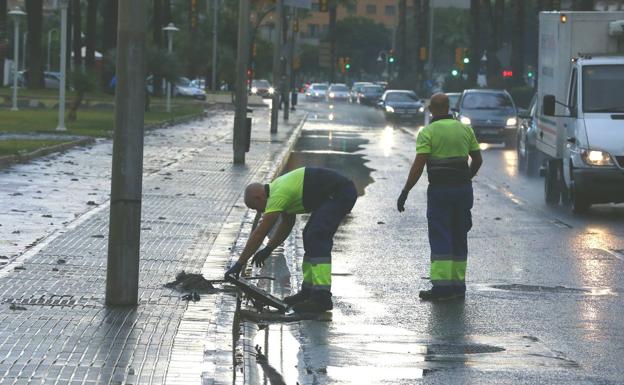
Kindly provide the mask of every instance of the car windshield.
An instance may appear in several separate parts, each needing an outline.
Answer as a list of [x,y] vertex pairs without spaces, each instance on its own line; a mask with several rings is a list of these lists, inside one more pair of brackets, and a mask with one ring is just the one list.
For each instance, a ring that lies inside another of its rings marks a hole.
[[332,85],[330,88],[331,91],[346,92],[348,91],[348,88],[346,86],[342,85]]
[[325,85],[316,85],[311,87],[314,91],[324,91],[328,89],[329,88]]
[[624,112],[624,65],[592,65],[583,68],[583,112]]
[[367,87],[363,87],[362,92],[366,94],[380,94],[383,92],[383,88],[379,86],[365,86]]
[[496,109],[511,109],[513,106],[511,99],[506,95],[502,93],[487,93],[479,92],[477,93],[468,93],[464,98],[462,104],[463,109],[491,110]]
[[386,101],[389,102],[415,102],[419,101],[419,100],[416,94],[412,93],[404,92],[395,92],[393,93],[388,93],[386,97]]
[[267,88],[267,90],[270,86],[269,82],[265,80],[255,80],[252,85],[253,87],[262,88]]

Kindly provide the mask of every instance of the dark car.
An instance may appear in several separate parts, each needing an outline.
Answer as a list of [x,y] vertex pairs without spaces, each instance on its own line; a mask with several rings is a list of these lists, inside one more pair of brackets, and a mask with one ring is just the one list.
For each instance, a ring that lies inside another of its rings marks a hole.
[[478,141],[488,143],[505,143],[505,147],[510,148],[516,143],[516,133],[518,126],[518,115],[516,107],[511,97],[506,91],[498,90],[465,90],[460,99],[455,110],[461,122],[472,126]]
[[384,87],[377,85],[368,85],[363,87],[362,87],[360,91],[357,96],[357,100],[358,104],[375,106],[378,102],[384,92]]
[[271,98],[275,91],[274,89],[268,81],[263,79],[258,80],[252,80],[251,87],[250,91],[252,95],[257,95],[263,98]]
[[537,123],[538,109],[537,96],[534,96],[527,111],[523,111],[519,112],[520,123],[517,133],[517,148],[518,166],[519,170],[529,175],[533,175],[537,173],[537,150],[536,146],[537,138]]
[[424,105],[415,92],[407,90],[387,90],[382,96],[378,105],[385,113],[386,120],[391,121],[414,121],[419,116],[423,116],[425,110]]

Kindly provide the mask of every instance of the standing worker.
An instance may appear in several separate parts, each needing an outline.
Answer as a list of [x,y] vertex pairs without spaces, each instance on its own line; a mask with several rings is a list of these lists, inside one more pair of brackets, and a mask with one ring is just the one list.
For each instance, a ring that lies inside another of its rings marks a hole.
[[[324,312],[333,308],[331,289],[331,252],[333,245],[333,237],[342,220],[352,210],[357,198],[357,192],[353,182],[335,171],[322,168],[302,167],[283,175],[266,185],[255,183],[248,185],[245,191],[245,203],[247,207],[263,213],[261,221],[249,238],[237,262],[226,272],[226,276],[232,274],[238,276],[246,263],[253,255],[252,264],[261,267],[274,249],[284,242],[292,230],[296,219],[296,214],[312,213],[303,231],[303,240],[305,253],[303,259],[303,281],[302,288],[297,294],[284,298],[284,302],[300,313],[315,313]],[[276,230],[264,248],[256,252],[279,218],[281,220]]]
[[[479,146],[472,128],[454,119],[449,113],[449,99],[444,93],[436,93],[431,97],[429,109],[432,115],[431,123],[421,130],[417,138],[416,150],[417,154],[404,187],[397,201],[398,212],[403,212],[408,195],[421,176],[426,164],[429,182],[427,193],[427,212],[429,241],[431,249],[431,259],[430,278],[433,289],[420,291],[419,297],[424,300],[445,300],[465,297],[465,278],[467,258],[467,234],[472,226],[471,210],[473,203],[472,179],[482,165],[482,158]],[[467,157],[471,158],[470,165]]]

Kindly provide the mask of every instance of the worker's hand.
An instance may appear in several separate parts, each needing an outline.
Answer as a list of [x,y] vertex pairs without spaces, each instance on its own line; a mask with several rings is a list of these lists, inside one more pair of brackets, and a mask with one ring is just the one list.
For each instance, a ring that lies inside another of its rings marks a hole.
[[408,192],[404,190],[403,189],[397,201],[397,208],[399,212],[403,212],[405,209],[405,203],[407,199],[408,195]]
[[234,265],[233,265],[226,271],[225,275],[226,279],[228,275],[234,275],[237,279],[240,275],[243,267],[243,264],[237,261]]
[[260,267],[264,266],[265,261],[270,255],[272,253],[273,249],[267,246],[259,251],[255,254],[251,261],[252,265],[255,265],[256,267]]

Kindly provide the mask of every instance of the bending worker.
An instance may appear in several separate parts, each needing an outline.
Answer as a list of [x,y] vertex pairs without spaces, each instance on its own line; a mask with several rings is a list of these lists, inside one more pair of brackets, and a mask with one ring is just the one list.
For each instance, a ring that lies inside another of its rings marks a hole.
[[[253,256],[252,263],[260,267],[273,251],[287,238],[295,224],[296,214],[312,213],[303,231],[303,240],[305,252],[303,259],[303,284],[301,290],[294,295],[284,298],[285,302],[297,312],[305,313],[324,312],[333,308],[331,297],[331,252],[333,245],[333,237],[342,220],[352,210],[357,198],[357,192],[353,181],[330,169],[305,167],[294,170],[277,178],[271,183],[267,185],[256,183],[248,185],[245,191],[245,204],[252,209],[263,212],[262,220],[250,236],[239,259],[226,273],[238,276],[246,262]],[[264,248],[256,252],[278,219],[282,220]]]
[[[465,280],[467,257],[467,233],[472,228],[471,210],[473,203],[473,192],[471,180],[476,174],[482,164],[482,158],[479,146],[472,128],[454,119],[449,113],[449,99],[444,93],[437,93],[432,96],[429,109],[433,117],[431,123],[421,130],[417,138],[416,150],[417,154],[404,187],[397,201],[398,212],[403,212],[405,203],[409,193],[421,176],[426,164],[429,182],[427,193],[427,212],[429,241],[431,249],[431,259],[430,278],[433,289],[419,292],[422,300],[444,300],[456,298],[464,298],[466,289]],[[471,158],[470,165],[467,157]]]

